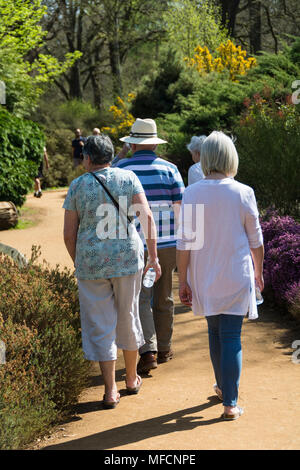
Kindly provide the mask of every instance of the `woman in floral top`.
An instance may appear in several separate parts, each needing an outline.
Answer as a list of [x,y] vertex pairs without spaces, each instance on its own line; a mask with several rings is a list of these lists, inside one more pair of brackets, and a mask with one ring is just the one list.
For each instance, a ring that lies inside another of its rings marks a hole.
[[[118,347],[123,350],[126,370],[126,385],[128,393],[138,393],[142,382],[136,371],[138,350],[144,343],[144,339],[138,311],[142,274],[152,267],[156,273],[156,280],[160,277],[161,272],[157,257],[155,224],[142,187],[136,175],[130,171],[110,167],[110,163],[113,158],[113,145],[107,136],[101,135],[88,138],[83,150],[84,158],[83,162],[87,172],[72,182],[63,206],[65,210],[64,235],[65,245],[75,265],[79,294],[83,348],[86,359],[99,362],[105,385],[105,393],[102,404],[107,408],[114,408],[120,399],[115,380],[115,365]],[[144,271],[144,250],[142,242],[129,216],[138,215],[144,233],[148,235],[147,244],[149,258]],[[117,209],[115,201],[120,205]]]

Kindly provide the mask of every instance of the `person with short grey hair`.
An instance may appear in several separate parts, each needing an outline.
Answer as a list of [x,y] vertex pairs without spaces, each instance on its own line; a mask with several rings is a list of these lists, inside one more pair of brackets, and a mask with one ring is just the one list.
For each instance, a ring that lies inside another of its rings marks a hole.
[[[201,161],[205,179],[188,187],[184,192],[179,232],[184,235],[177,242],[177,263],[179,275],[179,295],[182,302],[192,307],[194,314],[206,317],[208,328],[210,355],[216,379],[214,390],[224,406],[223,419],[232,420],[239,418],[244,411],[237,404],[239,384],[242,364],[241,329],[244,317],[248,314],[249,320],[258,318],[255,292],[257,287],[262,291],[264,287],[263,270],[264,247],[257,206],[253,189],[234,180],[238,167],[238,155],[233,141],[223,133],[214,131],[206,138],[201,150]],[[198,225],[203,228],[203,245],[201,249],[192,247],[193,232]],[[197,208],[204,208],[202,219],[197,220]]]
[[201,149],[204,142],[206,138],[205,134],[200,136],[193,136],[190,142],[187,146],[187,148],[190,152],[192,156],[194,163],[189,169],[188,174],[188,185],[194,184],[196,182],[204,178],[204,176],[201,165]]
[[[109,137],[104,135],[89,136],[83,149],[83,164],[87,172],[72,182],[63,206],[65,210],[64,231],[64,239],[66,247],[73,261],[78,282],[83,350],[86,359],[99,362],[105,385],[103,404],[104,408],[114,408],[119,402],[120,398],[115,379],[115,366],[118,348],[123,349],[126,371],[126,387],[128,394],[137,394],[143,381],[137,373],[138,349],[145,343],[138,310],[142,276],[150,267],[155,270],[157,280],[161,276],[161,270],[157,258],[156,236],[155,223],[142,186],[134,172],[110,167],[114,154],[113,145]],[[143,244],[129,215],[129,208],[133,206],[132,215],[138,216],[146,236],[149,258],[144,271],[144,251]]]

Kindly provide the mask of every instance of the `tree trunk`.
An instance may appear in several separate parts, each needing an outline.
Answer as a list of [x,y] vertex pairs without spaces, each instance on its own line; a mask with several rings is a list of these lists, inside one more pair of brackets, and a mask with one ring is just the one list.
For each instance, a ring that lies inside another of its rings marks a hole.
[[100,82],[98,73],[93,71],[91,74],[91,82],[93,93],[93,97],[94,107],[97,109],[101,109],[102,103],[102,97],[101,88],[99,84]]
[[261,0],[249,0],[249,12],[250,30],[249,34],[250,44],[250,52],[254,54],[260,53],[258,52],[262,50],[262,43],[261,20]]
[[228,29],[230,36],[234,37],[235,33],[235,28],[236,18],[238,13],[238,9],[240,2],[240,0],[220,0],[220,2],[222,9],[222,24]]
[[77,99],[81,100],[83,97],[81,82],[80,71],[79,65],[77,60],[70,70],[69,87],[69,93],[70,99]]
[[114,96],[122,96],[122,83],[121,72],[120,55],[119,44],[118,40],[111,40],[109,43],[109,47],[110,65],[112,74],[113,82],[113,92]]

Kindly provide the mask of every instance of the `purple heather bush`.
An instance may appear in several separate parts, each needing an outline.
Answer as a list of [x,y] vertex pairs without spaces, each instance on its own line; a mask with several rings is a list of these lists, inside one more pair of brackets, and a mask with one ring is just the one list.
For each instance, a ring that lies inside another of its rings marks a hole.
[[265,252],[264,275],[266,287],[272,290],[276,303],[283,305],[287,305],[288,311],[295,317],[300,319],[300,224],[290,216],[280,216],[274,211],[266,214],[261,223],[264,237]]

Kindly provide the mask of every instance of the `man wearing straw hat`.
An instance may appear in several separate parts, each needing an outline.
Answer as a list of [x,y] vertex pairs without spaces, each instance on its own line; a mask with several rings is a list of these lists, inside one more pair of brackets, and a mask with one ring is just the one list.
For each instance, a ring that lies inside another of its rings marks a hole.
[[[141,357],[138,364],[138,373],[145,373],[157,367],[157,363],[168,362],[173,356],[171,345],[173,329],[174,305],[172,291],[172,275],[176,266],[176,253],[175,220],[174,209],[179,209],[184,189],[184,185],[180,173],[175,165],[158,157],[155,153],[157,145],[168,143],[157,136],[157,129],[155,121],[151,119],[141,119],[137,118],[132,127],[130,135],[119,139],[123,142],[130,144],[133,154],[131,158],[120,159],[115,165],[126,170],[132,170],[139,178],[143,186],[149,204],[152,210],[157,229],[157,242],[158,256],[162,271],[162,275],[152,288],[142,287],[139,306],[141,322],[146,343],[139,351]],[[148,254],[145,250],[145,260]]]

